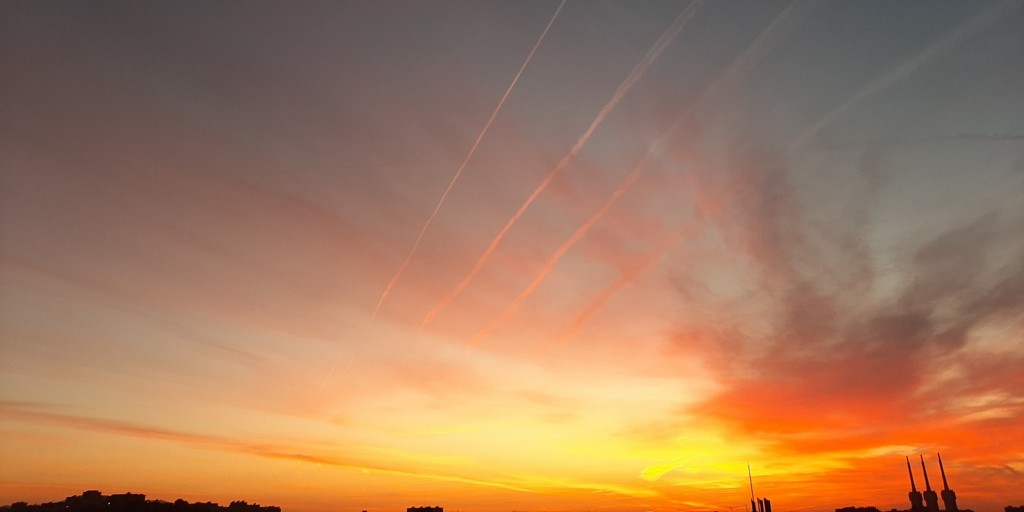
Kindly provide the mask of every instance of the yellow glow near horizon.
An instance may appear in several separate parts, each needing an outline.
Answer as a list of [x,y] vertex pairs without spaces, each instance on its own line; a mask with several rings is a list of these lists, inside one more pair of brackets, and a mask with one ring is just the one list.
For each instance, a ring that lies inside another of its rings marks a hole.
[[563,2],[259,2],[239,8],[196,2],[53,3],[0,1],[0,356],[0,503],[52,501],[87,490],[146,493],[150,498],[256,502],[294,512],[397,512],[414,505],[442,505],[450,512],[658,512],[743,510],[750,502],[749,466],[757,496],[771,498],[776,509],[825,512],[849,505],[906,508],[905,456],[924,456],[931,476],[938,451],[964,508],[987,512],[1024,500],[1024,382],[1024,173],[1020,172],[1024,127],[1022,2]]

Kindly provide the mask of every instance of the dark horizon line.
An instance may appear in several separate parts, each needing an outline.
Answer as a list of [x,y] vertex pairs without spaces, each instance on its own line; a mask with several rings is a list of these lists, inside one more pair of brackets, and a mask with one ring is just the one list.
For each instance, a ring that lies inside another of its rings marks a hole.
[[[227,507],[211,501],[201,502],[189,502],[181,498],[170,501],[158,499],[147,500],[145,494],[129,492],[107,495],[95,489],[83,491],[81,495],[71,495],[60,501],[31,504],[22,501],[0,506],[1,512],[282,512],[281,507],[272,505],[265,506],[243,500],[233,500]],[[874,506],[847,506],[835,508],[835,512],[913,512],[913,510],[904,510],[895,508],[885,511]],[[413,506],[407,508],[405,512],[444,512],[444,506]],[[1024,512],[1024,504],[1018,506],[1008,505],[1004,506],[1004,512]],[[974,512],[968,509],[961,509],[961,512]]]

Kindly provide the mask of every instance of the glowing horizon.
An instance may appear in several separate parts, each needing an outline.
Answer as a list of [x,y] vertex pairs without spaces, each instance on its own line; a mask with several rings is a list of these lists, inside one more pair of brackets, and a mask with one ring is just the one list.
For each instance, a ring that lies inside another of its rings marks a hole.
[[144,493],[150,499],[260,503],[292,512],[401,511],[410,506],[440,505],[450,512],[739,510],[749,504],[748,463],[758,496],[771,498],[774,510],[828,511],[849,505],[908,508],[905,457],[924,457],[935,490],[939,452],[961,508],[992,512],[1024,501],[1024,123],[1024,4],[1017,2],[544,2],[248,4],[7,2],[1,8],[0,286],[0,503],[57,501],[85,490]]

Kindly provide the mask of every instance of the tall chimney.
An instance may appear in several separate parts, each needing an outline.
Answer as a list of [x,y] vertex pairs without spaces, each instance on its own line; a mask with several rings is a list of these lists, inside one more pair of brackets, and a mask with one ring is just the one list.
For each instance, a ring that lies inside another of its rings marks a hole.
[[924,511],[922,494],[918,491],[917,491],[910,463],[909,462],[909,457],[906,457],[906,462],[911,484],[911,491],[907,494],[911,503],[911,512],[919,512]]
[[941,492],[941,496],[944,503],[945,509],[948,512],[958,512],[955,492],[950,489],[949,488],[941,457],[941,454],[937,454],[940,466],[940,470],[942,477],[944,488]]
[[926,492],[932,491],[931,490],[929,479],[927,473],[926,466],[923,460],[923,455],[920,455],[920,459],[924,476],[926,483]]
[[941,458],[941,454],[937,453],[938,460],[940,465],[940,471],[944,487],[944,490],[949,490],[947,479],[944,471],[944,467]]
[[926,490],[923,494],[927,510],[930,512],[939,512],[938,497],[936,493],[931,489],[925,464],[923,460],[923,455],[920,455],[921,464],[926,483]]

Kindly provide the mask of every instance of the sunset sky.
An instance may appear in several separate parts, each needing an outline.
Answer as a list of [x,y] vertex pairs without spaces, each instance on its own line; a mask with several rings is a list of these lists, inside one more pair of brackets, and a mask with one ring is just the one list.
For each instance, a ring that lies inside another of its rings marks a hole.
[[1024,1],[1004,1],[301,1],[8,1],[0,2],[0,503],[56,501],[88,489],[145,493],[151,498],[270,503],[290,512],[400,512],[413,505],[441,505],[451,512],[745,510],[749,462],[757,495],[771,498],[776,512],[857,505],[908,508],[905,457],[924,455],[933,486],[940,486],[938,452],[961,507],[989,512],[1024,503]]

